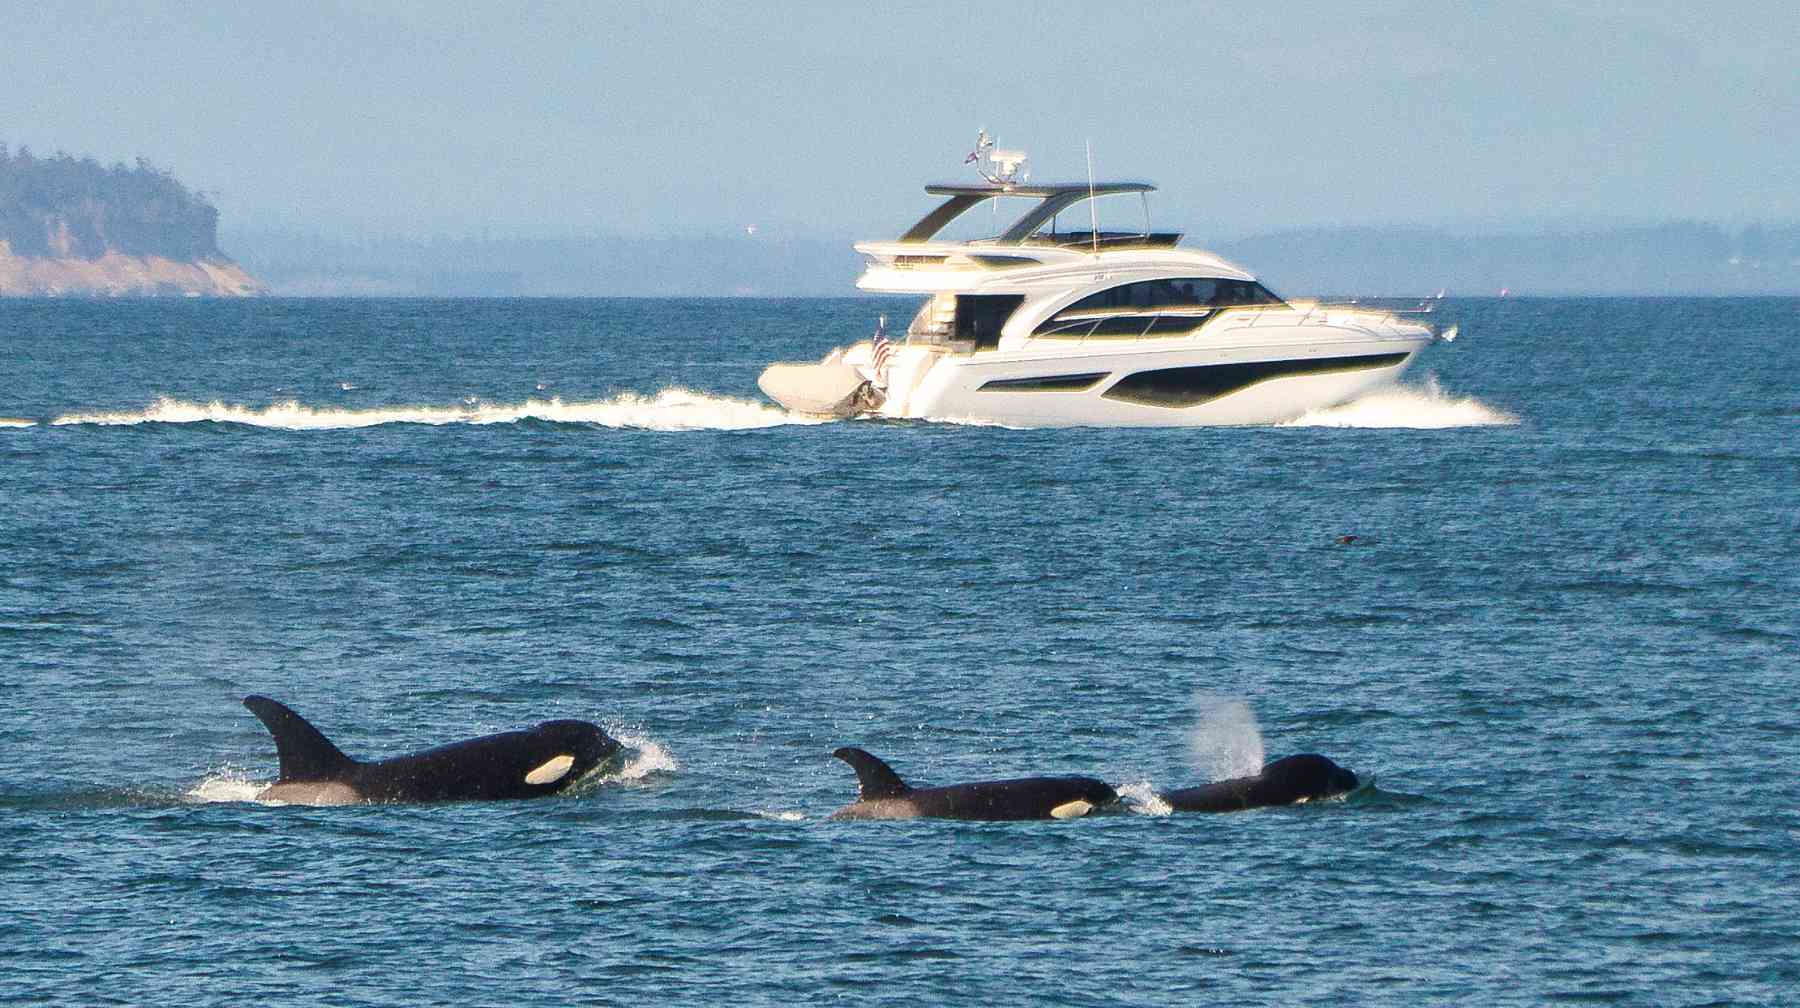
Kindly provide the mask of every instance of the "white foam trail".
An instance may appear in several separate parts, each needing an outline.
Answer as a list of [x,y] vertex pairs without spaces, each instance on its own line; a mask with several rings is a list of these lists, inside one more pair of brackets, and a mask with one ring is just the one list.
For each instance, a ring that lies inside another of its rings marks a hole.
[[1189,735],[1189,748],[1192,765],[1210,780],[1224,780],[1258,774],[1266,761],[1264,743],[1256,718],[1244,699],[1203,692],[1196,697],[1197,720]]
[[0,428],[20,428],[36,426],[36,421],[27,419],[17,418],[0,417]]
[[1458,398],[1443,392],[1434,376],[1428,376],[1424,388],[1401,385],[1377,391],[1342,405],[1312,411],[1278,426],[1289,427],[1388,428],[1440,429],[1459,427],[1517,425],[1520,417],[1467,397]]
[[1156,791],[1149,780],[1118,786],[1115,789],[1131,812],[1151,816],[1167,816],[1172,814],[1173,809]]
[[606,400],[564,402],[559,396],[544,400],[534,398],[513,406],[472,400],[460,406],[419,406],[348,409],[308,406],[292,400],[259,408],[215,400],[204,404],[162,396],[142,411],[74,413],[54,418],[53,425],[91,424],[112,426],[163,423],[223,422],[286,430],[325,430],[361,428],[404,423],[435,425],[460,424],[479,425],[515,423],[526,419],[661,431],[733,430],[820,423],[824,420],[791,413],[759,402],[710,395],[672,386],[647,397],[627,392]]
[[199,803],[236,802],[255,802],[259,794],[273,782],[250,780],[240,771],[226,769],[207,777],[184,794],[184,798]]

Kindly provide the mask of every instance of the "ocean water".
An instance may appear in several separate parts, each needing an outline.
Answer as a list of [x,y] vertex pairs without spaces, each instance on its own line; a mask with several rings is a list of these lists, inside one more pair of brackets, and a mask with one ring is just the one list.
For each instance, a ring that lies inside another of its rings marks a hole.
[[[753,378],[770,359],[814,359],[908,302],[841,300],[0,302],[0,1001],[74,1004],[1257,1004],[1794,1004],[1800,980],[1800,300],[1449,300],[1439,309],[1464,337],[1427,351],[1400,390],[1273,428],[1021,431],[944,423],[804,422],[761,401]],[[288,701],[354,756],[387,756],[561,716],[599,721],[629,744],[628,756],[569,795],[535,802],[311,809],[254,802],[275,771],[273,743],[239,700],[254,691]],[[917,785],[1053,772],[1099,775],[1126,788],[1126,809],[1069,823],[829,822],[856,791],[838,745],[869,748]],[[1316,750],[1375,780],[1346,799],[1220,816],[1164,814],[1152,794]]]

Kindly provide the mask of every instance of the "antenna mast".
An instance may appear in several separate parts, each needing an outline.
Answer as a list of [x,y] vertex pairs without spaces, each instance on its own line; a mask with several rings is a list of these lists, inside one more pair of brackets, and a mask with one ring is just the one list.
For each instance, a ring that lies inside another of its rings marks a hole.
[[1088,182],[1088,201],[1090,209],[1090,234],[1092,251],[1097,254],[1098,244],[1097,206],[1095,202],[1095,187],[1091,140],[1085,141]]
[[1020,150],[995,150],[993,138],[983,129],[979,131],[975,149],[965,159],[965,164],[974,164],[978,173],[991,184],[1007,188],[1026,182],[1029,177],[1028,158],[1025,152]]

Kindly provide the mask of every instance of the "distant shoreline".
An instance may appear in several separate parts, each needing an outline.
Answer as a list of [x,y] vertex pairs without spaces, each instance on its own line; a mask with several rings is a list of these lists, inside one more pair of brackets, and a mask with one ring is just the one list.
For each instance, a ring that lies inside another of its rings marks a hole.
[[0,298],[95,299],[172,297],[235,298],[267,295],[268,289],[234,262],[206,260],[180,262],[158,256],[131,256],[111,251],[97,259],[29,257],[14,256],[0,240]]

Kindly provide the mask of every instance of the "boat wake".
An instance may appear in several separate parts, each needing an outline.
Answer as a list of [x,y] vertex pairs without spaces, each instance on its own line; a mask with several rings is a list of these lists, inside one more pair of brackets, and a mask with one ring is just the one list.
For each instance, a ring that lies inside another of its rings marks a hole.
[[517,405],[471,400],[457,406],[399,406],[352,409],[313,406],[291,401],[256,407],[217,401],[202,404],[163,396],[143,410],[65,414],[51,421],[56,426],[226,423],[281,430],[333,430],[367,428],[393,424],[449,425],[487,425],[537,421],[659,431],[739,430],[824,422],[819,418],[794,414],[763,403],[671,387],[647,396],[628,392],[604,400],[576,401],[529,399]]
[[[529,421],[667,432],[741,430],[831,423],[831,418],[792,412],[763,402],[669,387],[649,395],[626,392],[607,399],[568,401],[555,397],[508,404],[471,399],[454,406],[392,406],[355,409],[308,405],[292,400],[259,407],[216,400],[204,403],[161,396],[143,410],[68,412],[50,421],[51,426],[121,426],[218,423],[288,431],[348,430],[394,425],[503,425]],[[1334,407],[1312,411],[1278,426],[1290,427],[1391,428],[1435,429],[1519,424],[1519,417],[1468,397],[1457,397],[1443,391],[1432,377],[1422,387],[1398,386]],[[984,426],[1020,429],[999,421],[962,417],[940,417],[933,422],[959,426]],[[0,427],[35,427],[35,420],[0,418]]]
[[1289,427],[1389,428],[1440,429],[1461,427],[1517,425],[1521,420],[1518,416],[1482,403],[1472,397],[1456,397],[1442,390],[1434,376],[1428,377],[1423,388],[1403,385],[1385,389],[1341,405],[1312,411],[1278,426]]

